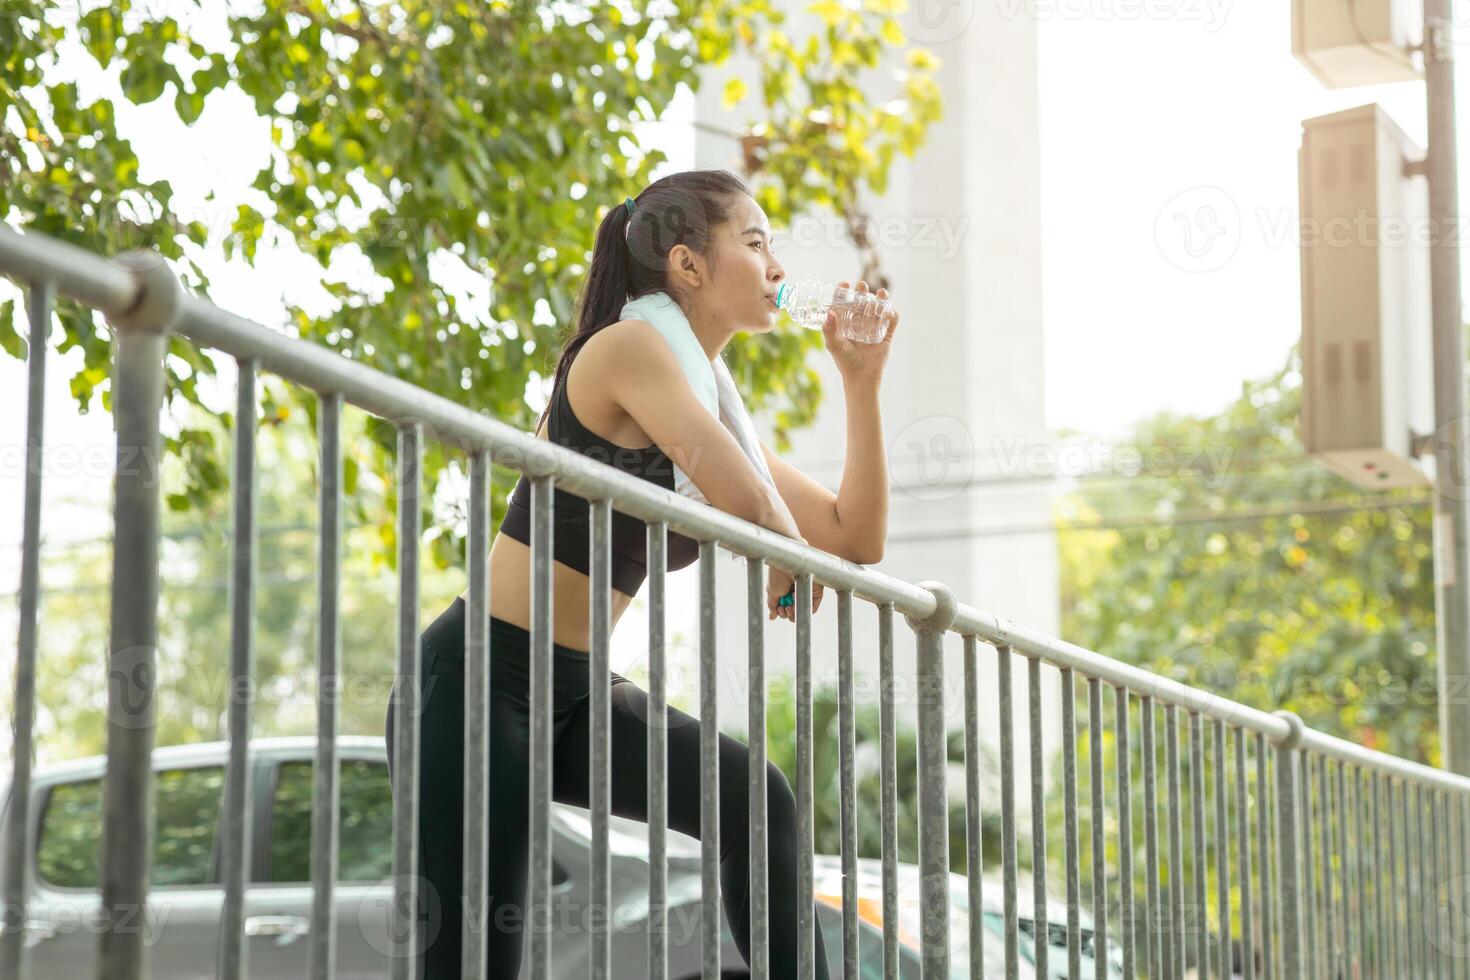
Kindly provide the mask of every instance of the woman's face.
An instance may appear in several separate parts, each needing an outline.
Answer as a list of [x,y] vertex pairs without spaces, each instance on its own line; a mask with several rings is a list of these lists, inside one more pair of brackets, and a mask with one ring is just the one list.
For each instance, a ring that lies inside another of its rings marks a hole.
[[709,286],[709,308],[714,316],[733,329],[764,333],[774,328],[777,312],[774,295],[787,274],[771,250],[771,228],[763,209],[749,196],[741,195],[734,202],[731,219],[716,232],[717,259]]

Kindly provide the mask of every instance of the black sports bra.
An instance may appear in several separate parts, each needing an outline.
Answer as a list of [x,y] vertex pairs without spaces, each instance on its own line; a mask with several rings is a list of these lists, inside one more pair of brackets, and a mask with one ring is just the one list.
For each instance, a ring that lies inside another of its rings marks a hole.
[[[564,380],[553,391],[546,427],[550,440],[672,491],[674,487],[673,463],[657,445],[641,448],[621,447],[590,431],[578,420],[571,407]],[[553,499],[553,559],[581,573],[590,574],[589,506],[586,499],[556,488]],[[629,596],[635,595],[646,577],[646,526],[642,520],[614,509],[612,513],[610,566],[613,588]],[[531,537],[531,489],[529,479],[523,473],[511,493],[499,531],[529,546]],[[667,535],[667,568],[671,571],[685,568],[698,558],[700,542],[671,531]]]

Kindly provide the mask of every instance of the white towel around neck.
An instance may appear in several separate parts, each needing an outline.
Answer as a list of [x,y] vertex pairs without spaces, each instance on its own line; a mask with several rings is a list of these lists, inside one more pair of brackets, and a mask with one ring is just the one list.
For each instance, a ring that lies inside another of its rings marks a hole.
[[[700,401],[728,430],[765,481],[774,487],[774,482],[746,407],[723,358],[717,357],[712,363],[698,341],[685,314],[671,296],[664,292],[655,292],[627,302],[621,310],[620,319],[637,319],[651,323],[670,345]],[[675,462],[675,490],[682,495],[707,504],[706,497]]]

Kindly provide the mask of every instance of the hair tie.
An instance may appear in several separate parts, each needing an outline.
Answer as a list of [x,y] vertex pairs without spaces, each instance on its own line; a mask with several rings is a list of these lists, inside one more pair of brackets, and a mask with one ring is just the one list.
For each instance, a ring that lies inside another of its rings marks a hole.
[[626,197],[624,203],[629,216],[632,216],[635,208],[635,201],[630,197]]

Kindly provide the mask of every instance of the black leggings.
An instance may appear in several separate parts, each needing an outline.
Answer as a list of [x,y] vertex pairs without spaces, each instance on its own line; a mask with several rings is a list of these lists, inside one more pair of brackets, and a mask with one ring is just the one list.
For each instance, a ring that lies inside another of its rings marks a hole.
[[[460,977],[461,916],[462,874],[465,601],[459,598],[422,633],[419,872],[441,900],[427,902],[421,975],[426,980]],[[514,978],[520,969],[528,869],[529,815],[529,632],[495,617],[491,617],[490,726],[487,965],[490,977]],[[750,962],[748,747],[723,733],[719,734],[720,878],[724,912],[741,955]],[[795,797],[780,767],[767,763],[770,968],[772,978],[796,977],[797,941],[796,905],[797,831]],[[588,808],[590,762],[588,653],[555,644],[553,670],[553,799]],[[610,671],[611,811],[618,816],[647,821],[647,692]],[[668,826],[696,838],[700,836],[699,720],[670,707],[667,737]],[[829,977],[821,931],[816,929],[816,978]],[[396,692],[390,699],[386,725],[391,779]]]

